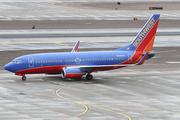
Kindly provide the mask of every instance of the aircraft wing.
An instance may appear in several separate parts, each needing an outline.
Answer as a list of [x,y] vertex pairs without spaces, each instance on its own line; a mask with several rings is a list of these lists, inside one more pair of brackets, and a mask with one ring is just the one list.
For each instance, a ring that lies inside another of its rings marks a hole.
[[115,67],[113,68],[118,67],[116,68],[120,67],[133,66],[137,65],[135,64],[122,64],[120,65],[99,65],[95,66],[97,65],[89,66],[79,66],[80,69],[82,69],[82,71],[90,71],[96,68],[100,68],[111,67]]
[[142,59],[136,64],[121,64],[107,65],[96,65],[82,66],[73,66],[73,68],[79,68],[83,70],[84,71],[90,71],[96,68],[110,67],[121,67],[134,66],[143,64],[148,56],[149,52],[146,52]]

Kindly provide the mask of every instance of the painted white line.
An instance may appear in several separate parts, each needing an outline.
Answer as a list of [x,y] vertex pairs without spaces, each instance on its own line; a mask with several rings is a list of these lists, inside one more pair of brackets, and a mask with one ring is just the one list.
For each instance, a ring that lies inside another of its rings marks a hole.
[[180,63],[180,61],[170,61],[165,63],[174,64]]

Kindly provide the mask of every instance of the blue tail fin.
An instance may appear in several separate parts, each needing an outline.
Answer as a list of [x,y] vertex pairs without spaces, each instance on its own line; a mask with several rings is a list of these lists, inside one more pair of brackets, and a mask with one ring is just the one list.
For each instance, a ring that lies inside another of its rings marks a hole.
[[117,49],[116,50],[116,51],[123,50],[142,51],[148,51],[148,52],[152,51],[154,41],[155,37],[158,24],[160,16],[160,14],[154,14],[147,22],[141,30],[137,35],[133,41],[128,45],[124,47]]

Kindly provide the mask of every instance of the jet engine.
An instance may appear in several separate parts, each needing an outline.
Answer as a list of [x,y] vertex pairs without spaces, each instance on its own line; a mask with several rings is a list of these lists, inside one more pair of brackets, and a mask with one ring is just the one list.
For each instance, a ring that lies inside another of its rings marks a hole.
[[62,78],[81,78],[83,75],[83,71],[82,70],[77,68],[66,67],[64,68],[63,68],[61,72]]

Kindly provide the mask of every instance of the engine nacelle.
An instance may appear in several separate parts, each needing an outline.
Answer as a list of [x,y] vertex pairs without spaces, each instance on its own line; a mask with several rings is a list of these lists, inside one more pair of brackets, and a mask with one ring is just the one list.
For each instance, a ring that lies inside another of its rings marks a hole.
[[76,68],[66,67],[67,68],[63,68],[61,72],[62,78],[81,78],[83,75],[83,71],[80,69]]

